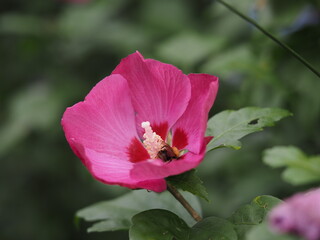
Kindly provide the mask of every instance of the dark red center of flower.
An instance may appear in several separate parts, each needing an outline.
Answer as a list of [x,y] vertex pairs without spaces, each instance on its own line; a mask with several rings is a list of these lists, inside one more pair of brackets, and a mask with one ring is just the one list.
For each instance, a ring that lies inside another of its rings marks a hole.
[[162,122],[164,123],[156,124],[157,123],[152,124],[152,127],[153,131],[163,139],[166,139],[168,130],[168,122]]
[[184,149],[188,144],[188,140],[187,135],[183,129],[179,128],[177,128],[174,133],[173,138],[173,146],[177,147],[179,149]]
[[140,141],[136,138],[133,138],[130,145],[129,144],[128,150],[129,160],[134,163],[144,161],[150,158],[150,157],[147,151]]

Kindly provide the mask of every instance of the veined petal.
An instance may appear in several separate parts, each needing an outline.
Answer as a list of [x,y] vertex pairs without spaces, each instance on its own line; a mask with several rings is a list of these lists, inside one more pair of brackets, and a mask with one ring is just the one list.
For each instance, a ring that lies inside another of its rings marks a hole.
[[139,131],[140,136],[142,136],[142,130],[140,124],[145,121],[149,121],[154,131],[164,139],[165,139],[168,131],[184,112],[190,99],[191,93],[190,79],[174,66],[150,59],[144,59],[142,55],[138,52],[136,52],[123,59],[113,72],[114,73],[120,74],[127,79],[132,99],[133,106],[137,114],[137,128]]
[[[95,178],[107,184],[115,184],[131,188],[143,188],[158,192],[164,191],[167,187],[164,178],[172,175],[176,175],[195,168],[204,158],[206,142],[210,139],[204,137],[208,113],[215,98],[218,86],[216,77],[204,74],[191,74],[187,76],[174,66],[149,59],[144,59],[140,53],[136,52],[121,61],[111,76],[107,77],[96,85],[87,96],[85,100],[67,109],[64,114],[61,122],[68,142],[75,153],[81,160]],[[160,136],[159,139],[170,142],[171,138],[165,139],[170,128],[173,132],[173,149],[164,144],[153,158],[161,152],[161,157],[152,159],[141,141],[143,133],[141,122],[149,122],[154,133]],[[178,149],[186,149],[189,151],[180,157]]]
[[130,177],[130,171],[134,164],[121,158],[116,156],[94,151],[93,149],[86,148],[75,142],[71,141],[70,144],[73,148],[77,149],[81,156],[83,161],[90,172],[96,179],[104,183],[114,185],[118,185],[126,187],[133,189],[140,188],[151,190],[157,192],[163,192],[166,188],[166,184],[164,179],[155,179],[151,178],[141,181],[136,181]]
[[137,134],[135,126],[135,117],[126,80],[120,75],[112,75],[102,80],[92,89],[83,102],[79,102],[65,111],[61,122],[68,142],[71,140],[77,142],[87,148],[117,156],[128,159],[125,148],[129,146],[132,139],[136,138]]
[[204,143],[204,137],[207,125],[208,114],[217,94],[218,88],[218,78],[214,76],[206,74],[189,74],[188,76],[190,80],[192,89],[191,96],[187,109],[175,124],[172,129],[173,131],[173,145],[179,149],[185,149],[196,154],[200,153],[201,150]]
[[131,171],[131,177],[138,181],[143,181],[152,178],[165,178],[173,175],[177,175],[190,170],[198,166],[203,159],[205,154],[205,146],[204,144],[202,150],[200,154],[195,154],[191,152],[186,153],[180,158],[176,160],[169,162],[164,162],[159,159],[155,159],[147,161],[142,162],[135,164]]

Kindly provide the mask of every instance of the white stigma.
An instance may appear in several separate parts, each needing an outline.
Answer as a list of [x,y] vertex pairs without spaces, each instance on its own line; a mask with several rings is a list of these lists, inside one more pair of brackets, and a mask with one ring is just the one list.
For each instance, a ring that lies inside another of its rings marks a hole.
[[163,146],[164,142],[162,138],[153,131],[150,125],[150,122],[148,121],[141,123],[141,127],[144,128],[145,132],[143,135],[144,140],[143,143],[151,158],[153,159],[157,158],[158,153],[161,149]]

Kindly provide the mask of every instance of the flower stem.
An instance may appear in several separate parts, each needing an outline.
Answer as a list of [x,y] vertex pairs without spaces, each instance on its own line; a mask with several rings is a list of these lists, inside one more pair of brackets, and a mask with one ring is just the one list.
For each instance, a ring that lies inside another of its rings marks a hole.
[[286,44],[282,42],[278,39],[272,34],[260,26],[257,22],[245,15],[240,12],[227,3],[222,0],[215,0],[218,2],[223,5],[231,11],[240,17],[254,26],[264,34],[290,53],[303,64],[311,71],[320,78],[320,73],[308,62],[301,56],[299,54]]
[[194,219],[198,222],[202,220],[202,218],[186,200],[181,194],[175,187],[168,183],[167,184],[167,188],[170,193],[177,199],[188,212]]

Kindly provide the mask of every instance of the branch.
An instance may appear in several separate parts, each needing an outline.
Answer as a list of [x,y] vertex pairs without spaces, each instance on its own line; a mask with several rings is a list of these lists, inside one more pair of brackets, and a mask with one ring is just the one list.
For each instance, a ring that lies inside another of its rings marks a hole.
[[176,198],[189,213],[194,219],[198,222],[202,220],[201,216],[198,214],[180,193],[175,187],[168,183],[167,184],[167,188],[170,193]]

